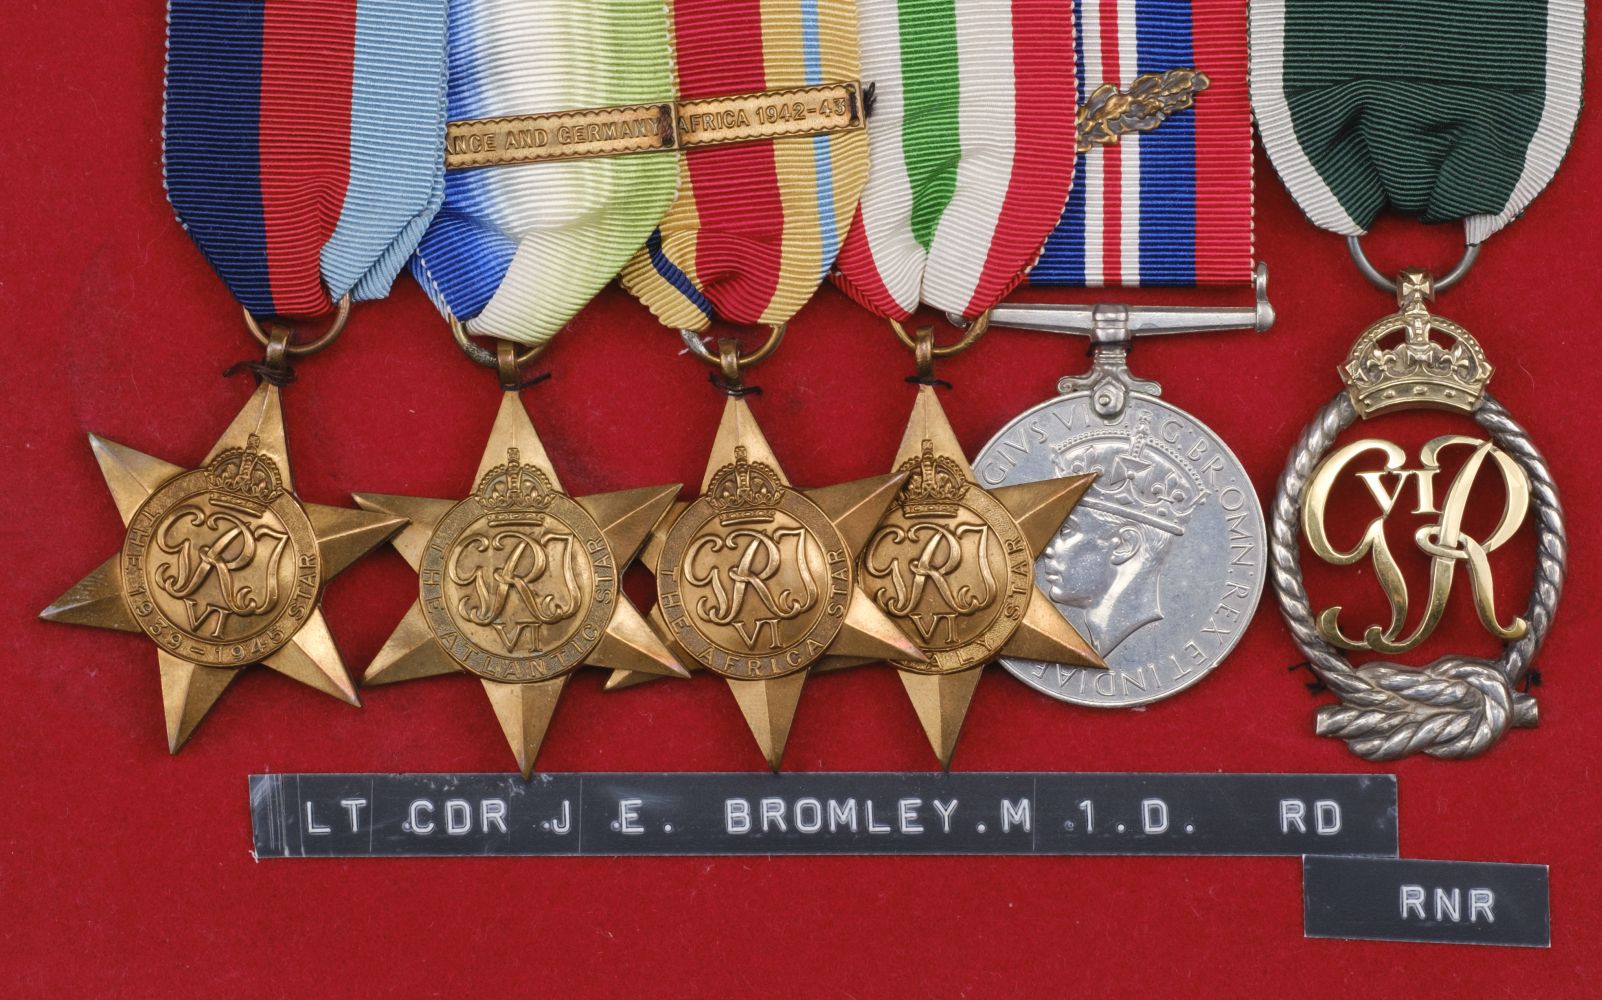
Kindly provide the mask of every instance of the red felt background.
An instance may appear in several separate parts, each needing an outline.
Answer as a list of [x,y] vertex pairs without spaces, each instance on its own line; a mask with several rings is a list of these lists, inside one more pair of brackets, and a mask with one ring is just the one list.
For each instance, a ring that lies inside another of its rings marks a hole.
[[[504,770],[511,760],[478,685],[454,677],[371,691],[359,712],[262,670],[236,683],[180,756],[165,754],[154,652],[142,637],[40,623],[33,615],[121,544],[118,520],[83,435],[91,429],[176,462],[194,464],[249,393],[249,379],[221,380],[221,367],[253,352],[232,302],[170,216],[160,184],[161,5],[10,2],[0,27],[4,194],[0,225],[0,314],[5,331],[0,418],[0,692],[0,990],[9,995],[470,995],[468,991],[571,994],[945,995],[1151,993],[1467,996],[1596,995],[1602,901],[1597,671],[1601,483],[1590,451],[1602,428],[1595,322],[1602,299],[1594,190],[1602,133],[1586,120],[1564,171],[1523,220],[1495,240],[1442,310],[1478,331],[1499,368],[1494,388],[1547,449],[1573,519],[1570,588],[1542,662],[1541,723],[1476,761],[1398,763],[1404,854],[1551,864],[1553,943],[1551,951],[1303,941],[1299,865],[1292,859],[867,858],[253,862],[244,783],[249,771]],[[418,289],[404,279],[390,301],[364,307],[337,348],[307,363],[286,398],[297,481],[306,500],[341,504],[352,489],[455,497],[466,489],[497,401],[492,378],[463,361]],[[996,670],[981,683],[957,757],[958,769],[1377,771],[1309,731],[1316,701],[1285,668],[1299,658],[1268,595],[1245,642],[1211,679],[1143,713],[1097,714],[1047,701]],[[1339,240],[1308,226],[1260,159],[1257,233],[1281,321],[1271,333],[1179,338],[1137,350],[1138,368],[1235,446],[1265,498],[1302,423],[1337,387],[1333,369],[1357,331],[1389,306],[1351,267]],[[554,460],[575,493],[698,478],[722,401],[641,308],[613,290],[584,312],[548,358],[557,378],[526,396]],[[790,341],[758,374],[768,393],[753,405],[792,478],[818,484],[885,471],[911,400],[908,356],[882,327],[830,289],[796,320]],[[570,686],[539,762],[549,771],[755,769],[762,766],[731,699],[712,676],[606,696],[590,670]],[[928,769],[931,756],[892,671],[878,666],[816,680],[804,696],[786,764],[792,770]],[[940,371],[958,385],[946,404],[968,449],[1085,363],[1080,342],[1000,331]],[[363,667],[415,595],[414,576],[387,550],[335,580],[324,606],[352,667]],[[1370,242],[1382,261],[1450,261],[1455,235],[1389,225]],[[1503,606],[1518,606],[1530,566],[1527,537],[1504,561]],[[1453,621],[1473,635],[1461,582]]]

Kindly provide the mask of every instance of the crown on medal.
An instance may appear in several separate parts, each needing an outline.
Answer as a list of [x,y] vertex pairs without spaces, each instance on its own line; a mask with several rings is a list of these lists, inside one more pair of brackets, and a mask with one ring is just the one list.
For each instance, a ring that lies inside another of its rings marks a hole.
[[[1411,289],[1404,286],[1401,293],[1406,297],[1402,312],[1372,325],[1358,340],[1339,371],[1359,415],[1366,417],[1385,410],[1427,407],[1473,412],[1479,404],[1493,371],[1476,339],[1459,325],[1431,315],[1424,306],[1425,294],[1408,294]],[[1400,330],[1405,334],[1401,342],[1386,346],[1382,343]]]
[[931,440],[922,441],[921,455],[903,462],[896,472],[907,472],[908,476],[897,496],[896,502],[907,519],[954,518],[958,512],[959,504],[970,485],[959,464],[947,457],[934,455]]
[[1082,439],[1066,442],[1056,448],[1055,468],[1060,477],[1095,473],[1097,477],[1078,505],[1144,524],[1174,535],[1182,535],[1197,508],[1205,502],[1207,490],[1151,441],[1150,415],[1142,413],[1131,441],[1104,441],[1085,446]]
[[738,445],[735,450],[735,462],[719,468],[706,494],[706,500],[720,515],[720,523],[726,525],[768,522],[774,519],[777,506],[785,491],[777,472],[764,463],[748,461],[746,447]]
[[214,493],[210,496],[211,501],[227,506],[242,508],[258,514],[285,492],[277,464],[269,457],[260,453],[258,436],[250,435],[245,447],[225,450],[205,468],[204,474]]
[[493,468],[482,477],[477,492],[479,504],[489,515],[489,525],[543,524],[543,514],[552,505],[554,489],[548,478],[537,467],[521,463],[518,448],[508,448],[506,463]]

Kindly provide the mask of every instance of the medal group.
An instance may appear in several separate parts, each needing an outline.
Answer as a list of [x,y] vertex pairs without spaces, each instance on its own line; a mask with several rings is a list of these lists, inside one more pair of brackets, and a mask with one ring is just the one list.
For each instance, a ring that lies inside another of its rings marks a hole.
[[[366,686],[462,672],[478,680],[526,777],[569,677],[582,665],[608,670],[608,692],[709,671],[723,677],[768,764],[777,771],[808,675],[875,662],[893,666],[941,766],[949,766],[983,667],[994,662],[1042,694],[1082,707],[1130,708],[1182,693],[1234,649],[1269,578],[1297,644],[1339,702],[1319,709],[1316,729],[1368,759],[1477,756],[1538,712],[1522,682],[1555,614],[1565,567],[1563,515],[1546,461],[1488,387],[1493,363],[1472,332],[1432,311],[1432,300],[1466,275],[1481,244],[1517,216],[1554,176],[1578,117],[1584,9],[1579,0],[1424,3],[1461,27],[1447,39],[1423,18],[1329,0],[615,0],[169,0],[164,144],[167,191],[179,219],[243,307],[246,325],[264,347],[255,394],[194,469],[91,435],[91,445],[127,530],[124,547],[44,611],[45,619],[143,633],[156,643],[169,747],[175,753],[241,669],[257,662],[349,703],[360,700],[317,604],[330,578],[387,540],[418,574],[418,597],[360,679]],[[1361,333],[1338,372],[1345,384],[1297,441],[1266,522],[1252,482],[1226,444],[1129,367],[1136,337],[1271,326],[1266,273],[1252,247],[1253,117],[1275,168],[1313,224],[1347,237],[1354,261],[1399,307]],[[296,361],[332,343],[361,302],[384,297],[404,269],[424,288],[467,360],[486,370],[486,439],[476,475],[450,498],[355,492],[355,508],[302,503],[295,494],[280,401]],[[614,279],[659,319],[662,364],[704,364],[726,402],[701,483],[570,494],[524,407],[529,367]],[[874,478],[818,488],[795,486],[758,426],[747,374],[794,336],[791,317],[830,279],[909,349],[913,403],[901,441]],[[1086,336],[1091,366],[1008,424],[970,460],[946,420],[938,363],[966,349],[1004,351],[1008,328]],[[1364,258],[1359,239],[1386,209],[1465,226],[1465,257],[1448,273],[1379,274]],[[1256,297],[1248,308],[1008,303],[1022,284],[1059,288],[1236,287]],[[1405,655],[1436,630],[1461,575],[1484,628],[1505,644],[1498,660],[1452,655],[1418,667],[1348,654]],[[1303,551],[1333,565],[1370,567],[1390,607],[1384,624],[1311,603],[1301,577]],[[1436,436],[1415,457],[1387,438],[1339,439],[1350,426],[1410,407],[1464,414],[1479,431]],[[1520,615],[1499,611],[1491,554],[1530,529],[1538,550],[1535,585]],[[1377,505],[1361,534],[1327,517],[1353,482]],[[655,576],[655,606],[635,606],[620,583],[636,560]],[[1401,545],[1386,518],[1407,510],[1436,518]],[[1401,566],[1421,556],[1430,568],[1421,612]],[[1467,511],[1487,491],[1504,505],[1487,531]],[[1429,68],[1413,81],[1393,72],[1401,58]]]

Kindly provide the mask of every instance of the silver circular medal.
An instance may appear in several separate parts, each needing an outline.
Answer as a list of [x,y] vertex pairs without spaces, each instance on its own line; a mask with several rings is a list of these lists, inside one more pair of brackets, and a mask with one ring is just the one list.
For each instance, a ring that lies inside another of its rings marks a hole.
[[1087,707],[1118,708],[1145,705],[1176,694],[1201,680],[1234,648],[1254,614],[1264,582],[1266,539],[1263,508],[1237,456],[1208,428],[1187,413],[1155,397],[1161,388],[1128,374],[1123,349],[1098,346],[1093,372],[1061,380],[1060,395],[1021,414],[988,441],[973,464],[979,481],[986,489],[1093,471],[1097,479],[1035,562],[1036,584],[1107,662],[1108,671],[1012,658],[1000,660],[1008,671],[1031,687],[1054,698]]

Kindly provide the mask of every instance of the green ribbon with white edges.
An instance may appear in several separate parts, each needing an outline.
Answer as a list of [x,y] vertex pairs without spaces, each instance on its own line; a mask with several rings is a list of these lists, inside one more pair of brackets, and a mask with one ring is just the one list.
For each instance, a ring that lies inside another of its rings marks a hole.
[[1387,207],[1430,223],[1465,220],[1469,244],[1478,244],[1518,216],[1553,177],[1569,145],[1581,106],[1585,14],[1582,0],[1252,0],[1250,23],[1253,109],[1271,161],[1303,211],[1318,226],[1347,236],[1362,235]]

